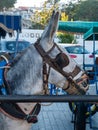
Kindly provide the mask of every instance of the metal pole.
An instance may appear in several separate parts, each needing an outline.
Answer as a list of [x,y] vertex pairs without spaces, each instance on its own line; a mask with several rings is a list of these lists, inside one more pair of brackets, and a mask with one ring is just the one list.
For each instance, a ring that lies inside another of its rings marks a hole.
[[0,102],[98,102],[98,96],[96,95],[84,95],[80,96],[79,94],[79,96],[75,95],[60,95],[58,96],[54,95],[48,96],[50,95],[36,95],[30,96],[20,95],[22,96],[14,95],[16,96],[12,95],[7,95],[5,96],[0,96]]

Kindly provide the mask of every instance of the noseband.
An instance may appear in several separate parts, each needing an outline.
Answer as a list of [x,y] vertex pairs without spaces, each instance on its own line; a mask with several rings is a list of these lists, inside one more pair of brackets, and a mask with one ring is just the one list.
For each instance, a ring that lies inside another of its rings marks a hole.
[[[64,53],[63,52],[58,46],[55,42],[53,46],[49,51],[45,52],[45,50],[41,47],[40,43],[40,39],[38,39],[36,43],[34,45],[36,49],[39,53],[41,56],[43,60],[43,76],[44,74],[43,78],[43,82],[45,85],[44,89],[45,87],[45,90],[47,85],[46,84],[48,84],[49,71],[48,72],[47,71],[47,66],[46,64],[50,65],[49,66],[49,70],[50,70],[51,67],[57,71],[65,77],[66,77],[67,80],[72,84],[83,94],[85,93],[84,91],[80,89],[78,84],[78,80],[76,81],[73,80],[73,76],[74,78],[80,71],[80,69],[77,65],[75,68],[73,72],[69,73],[66,72],[62,69],[65,67],[69,64],[69,60],[66,54]],[[54,58],[54,59],[49,56],[49,54],[55,49],[53,48],[57,48],[58,49],[60,53],[57,54],[56,58]],[[86,87],[85,85],[84,87]]]

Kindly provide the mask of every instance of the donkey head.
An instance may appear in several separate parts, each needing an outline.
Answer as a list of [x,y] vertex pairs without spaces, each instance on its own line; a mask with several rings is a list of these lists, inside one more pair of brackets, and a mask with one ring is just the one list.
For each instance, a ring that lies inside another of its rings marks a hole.
[[[53,12],[48,25],[46,27],[42,35],[40,40],[40,44],[42,48],[46,53],[48,56],[48,58],[46,58],[47,65],[52,66],[51,70],[50,73],[49,78],[49,82],[56,85],[58,87],[60,87],[64,89],[70,94],[83,94],[87,91],[88,87],[88,86],[87,82],[88,78],[84,71],[79,67],[74,60],[70,58],[67,51],[60,48],[54,43],[54,38],[58,25],[59,16],[59,12],[57,12],[53,11]],[[50,62],[52,62],[52,65],[51,64]]]

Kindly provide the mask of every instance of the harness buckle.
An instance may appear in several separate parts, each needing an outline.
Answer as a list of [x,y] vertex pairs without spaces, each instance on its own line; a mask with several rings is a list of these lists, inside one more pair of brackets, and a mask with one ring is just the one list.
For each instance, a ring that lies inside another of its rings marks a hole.
[[27,122],[30,123],[37,123],[38,121],[37,115],[27,115],[26,118]]

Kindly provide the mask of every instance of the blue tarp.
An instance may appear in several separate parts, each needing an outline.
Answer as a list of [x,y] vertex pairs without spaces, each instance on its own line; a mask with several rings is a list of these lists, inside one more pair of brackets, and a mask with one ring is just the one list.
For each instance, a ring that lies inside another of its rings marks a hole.
[[0,15],[0,23],[4,24],[7,28],[12,29],[17,31],[18,30],[22,31],[21,30],[21,16],[17,16],[16,14],[16,16],[10,15]]
[[6,32],[7,33],[11,34],[14,30],[21,32],[21,16],[17,15],[4,15],[6,14],[2,15],[4,14],[0,15],[0,37],[5,37],[6,36]]
[[[0,87],[3,83],[3,71],[5,71],[1,68],[0,69]],[[6,62],[2,60],[1,62],[0,60],[0,67],[1,67],[5,66],[6,64]]]

